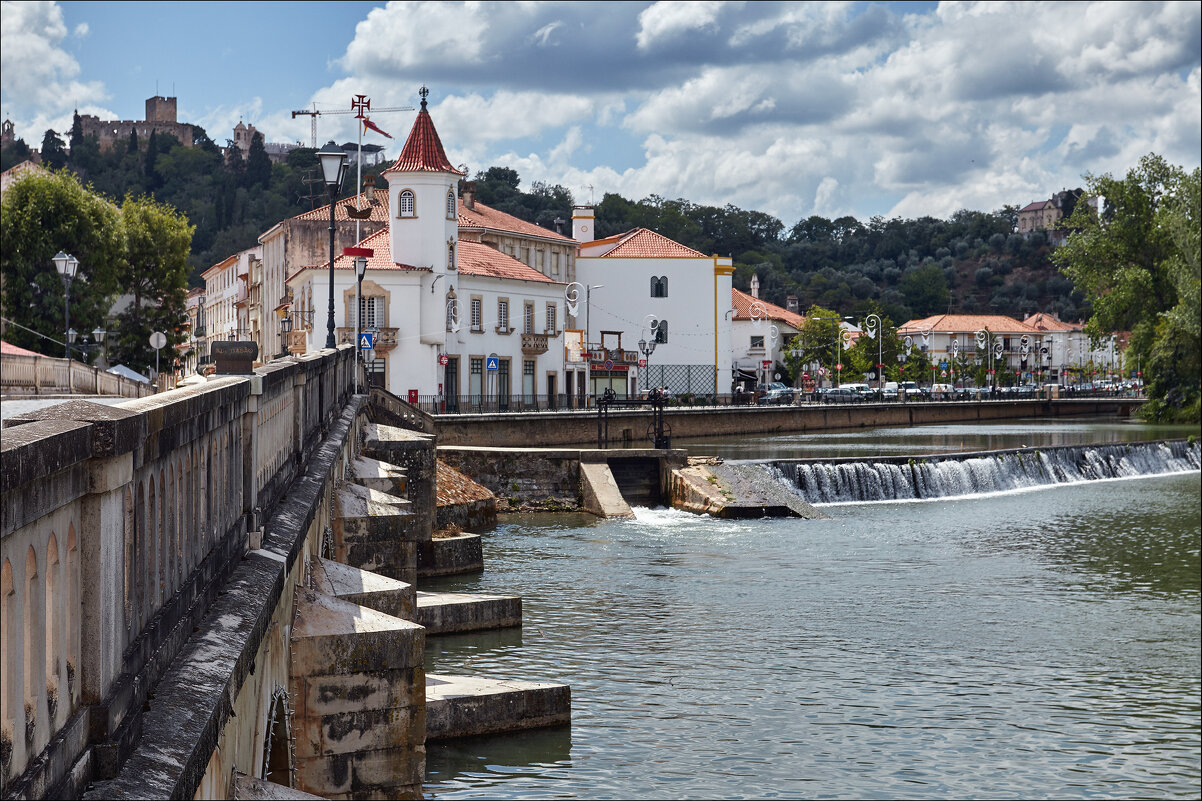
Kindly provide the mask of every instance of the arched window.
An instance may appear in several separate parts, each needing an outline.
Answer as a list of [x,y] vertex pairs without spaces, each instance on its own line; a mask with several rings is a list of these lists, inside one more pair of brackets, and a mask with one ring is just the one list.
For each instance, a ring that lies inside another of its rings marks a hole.
[[413,191],[406,189],[399,192],[398,205],[398,217],[416,217],[415,204],[415,196]]
[[451,332],[458,332],[458,304],[455,292],[452,291],[447,294],[446,313],[446,331]]
[[448,249],[447,254],[448,258],[447,269],[452,271],[456,270],[455,251],[456,250],[454,241],[450,241],[448,244]]
[[662,319],[658,321],[658,326],[656,330],[655,341],[658,344],[668,343],[668,322]]
[[652,276],[650,280],[650,297],[668,297],[668,280],[667,276],[658,277]]
[[446,215],[448,220],[456,219],[456,200],[454,190],[448,192],[446,202]]

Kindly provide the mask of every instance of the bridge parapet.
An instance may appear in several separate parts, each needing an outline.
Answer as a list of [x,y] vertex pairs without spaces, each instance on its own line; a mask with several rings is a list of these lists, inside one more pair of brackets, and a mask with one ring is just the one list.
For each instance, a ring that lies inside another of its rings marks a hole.
[[6,421],[0,470],[0,653],[0,795],[78,795],[83,782],[112,775],[138,738],[148,693],[182,648],[251,543],[257,544],[266,518],[352,397],[353,351],[349,347],[273,362],[247,377],[224,377],[114,406],[73,401]]

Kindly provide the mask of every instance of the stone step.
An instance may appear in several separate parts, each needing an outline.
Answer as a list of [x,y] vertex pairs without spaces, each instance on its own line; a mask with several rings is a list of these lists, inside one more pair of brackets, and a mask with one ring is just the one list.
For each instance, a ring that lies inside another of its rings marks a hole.
[[425,578],[483,571],[482,541],[478,534],[461,534],[453,536],[434,538],[428,541],[417,543],[417,576]]
[[437,674],[426,674],[426,741],[430,741],[567,724],[571,723],[571,691],[568,685]]
[[399,497],[405,497],[407,492],[406,471],[401,467],[376,459],[365,456],[360,456],[351,461],[348,477],[363,486]]
[[412,585],[381,575],[330,560],[314,558],[311,566],[314,589],[345,601],[362,606],[409,621],[416,621],[416,609],[415,590]]
[[418,591],[416,595],[416,616],[414,620],[427,629],[427,635],[474,631],[520,626],[522,621],[522,602],[520,597],[473,594],[443,593]]

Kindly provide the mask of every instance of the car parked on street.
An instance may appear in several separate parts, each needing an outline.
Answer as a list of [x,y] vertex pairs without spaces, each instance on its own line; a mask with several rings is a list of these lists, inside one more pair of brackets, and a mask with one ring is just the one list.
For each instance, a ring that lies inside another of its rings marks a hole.
[[794,402],[794,390],[782,382],[772,382],[763,388],[757,399],[757,405],[792,405]]
[[822,396],[822,402],[826,404],[843,403],[860,403],[865,401],[866,395],[846,386],[828,389]]

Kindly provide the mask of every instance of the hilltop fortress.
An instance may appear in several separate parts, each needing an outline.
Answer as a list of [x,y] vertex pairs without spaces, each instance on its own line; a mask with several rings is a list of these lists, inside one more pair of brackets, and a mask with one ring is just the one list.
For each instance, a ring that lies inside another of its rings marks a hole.
[[190,147],[194,145],[192,124],[177,122],[177,97],[154,96],[145,100],[145,119],[140,121],[126,120],[117,121],[101,120],[93,115],[79,115],[84,136],[96,136],[101,150],[108,151],[116,141],[129,138],[131,131],[136,131],[140,140],[150,136],[152,130],[173,135],[185,146]]

